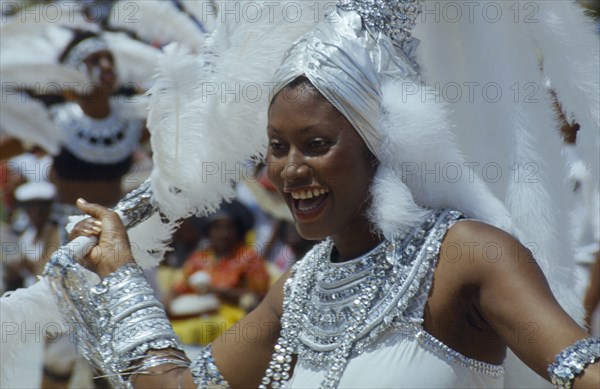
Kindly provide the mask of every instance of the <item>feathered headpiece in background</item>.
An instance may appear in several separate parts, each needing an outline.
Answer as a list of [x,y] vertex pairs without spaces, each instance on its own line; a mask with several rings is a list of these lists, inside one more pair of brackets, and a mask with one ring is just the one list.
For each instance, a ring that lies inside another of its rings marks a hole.
[[[89,29],[98,34],[99,29],[94,25],[84,21],[82,17],[70,8],[60,12],[61,18],[51,21],[37,17],[22,17],[18,14],[2,17],[0,71],[3,101],[0,105],[0,130],[24,142],[36,144],[44,148],[51,154],[57,154],[63,141],[63,132],[54,125],[47,108],[42,102],[30,96],[62,95],[66,88],[81,92],[90,82],[89,78],[78,70],[59,62],[61,54],[73,39],[75,32],[72,28]],[[48,279],[44,278],[30,288],[18,290],[0,300],[0,318],[3,324],[16,325],[20,328],[32,328],[36,326],[59,331],[70,331],[62,326],[64,321],[58,309],[57,302],[50,289]],[[119,78],[118,85],[138,89],[147,88],[161,50],[134,40],[122,33],[104,33],[102,37],[113,54]],[[0,387],[14,387],[23,383],[22,377],[14,376],[16,372],[26,369],[14,369],[17,364],[32,363],[29,357],[32,349],[44,344],[29,337],[25,343],[20,336],[4,338],[1,348],[2,369],[0,376]],[[146,117],[145,98],[135,97],[111,102],[113,108],[126,112],[128,116]]]
[[38,100],[32,98],[23,91],[28,90],[38,94],[57,94],[69,86],[80,92],[90,81],[87,75],[58,62],[58,57],[73,36],[70,31],[56,26],[22,22],[15,18],[7,21],[0,26],[1,35],[0,46],[2,53],[0,57],[0,77],[2,81],[2,89],[3,103],[0,107],[0,127],[2,131],[27,143],[32,143],[45,148],[51,155],[58,152],[62,138],[61,132],[53,125],[46,107]]
[[132,32],[147,42],[161,45],[171,42],[177,42],[195,51],[199,51],[202,47],[209,29],[213,23],[214,14],[212,1],[196,1],[184,3],[194,12],[189,15],[183,7],[177,7],[175,1],[167,1],[149,0],[137,1],[121,0],[114,3],[107,21],[110,28]]

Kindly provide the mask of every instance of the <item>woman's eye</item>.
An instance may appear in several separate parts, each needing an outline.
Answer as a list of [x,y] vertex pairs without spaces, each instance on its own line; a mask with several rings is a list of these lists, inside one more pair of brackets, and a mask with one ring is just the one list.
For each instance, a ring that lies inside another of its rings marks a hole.
[[272,152],[279,152],[283,151],[285,147],[281,142],[277,141],[270,141],[269,143],[269,147]]
[[323,139],[315,139],[317,140],[312,140],[309,144],[310,148],[313,149],[318,149],[316,150],[322,149],[328,146],[328,143]]

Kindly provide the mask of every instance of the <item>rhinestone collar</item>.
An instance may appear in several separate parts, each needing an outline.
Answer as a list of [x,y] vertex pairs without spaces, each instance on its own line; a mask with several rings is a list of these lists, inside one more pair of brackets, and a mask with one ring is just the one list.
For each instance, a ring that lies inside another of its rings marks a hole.
[[329,260],[334,243],[329,239],[315,246],[304,259],[295,265],[285,287],[281,334],[261,387],[266,388],[268,384],[273,388],[281,387],[289,378],[291,354],[296,352],[302,361],[328,372],[320,387],[327,388],[336,387],[350,358],[359,354],[383,332],[402,321],[414,321],[414,316],[421,318],[422,314],[409,312],[409,305],[422,287],[423,281],[437,258],[441,241],[450,225],[463,216],[458,211],[440,210],[431,213],[422,224],[402,237],[383,242],[364,256],[344,263],[333,263]]

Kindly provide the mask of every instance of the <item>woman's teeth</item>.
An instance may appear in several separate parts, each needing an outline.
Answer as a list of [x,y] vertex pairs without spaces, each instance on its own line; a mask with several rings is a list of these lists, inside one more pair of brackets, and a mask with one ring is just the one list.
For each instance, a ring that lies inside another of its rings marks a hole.
[[325,188],[312,188],[314,189],[310,189],[292,192],[291,194],[293,199],[297,200],[302,199],[312,199],[313,197],[317,197],[321,195],[325,194],[329,192],[329,190]]

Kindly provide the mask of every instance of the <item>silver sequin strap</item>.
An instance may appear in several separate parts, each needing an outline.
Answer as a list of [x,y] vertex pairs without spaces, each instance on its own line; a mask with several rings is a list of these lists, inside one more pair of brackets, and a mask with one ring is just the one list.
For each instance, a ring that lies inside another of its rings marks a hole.
[[569,346],[556,356],[555,362],[549,365],[547,370],[553,384],[558,388],[572,388],[573,382],[576,377],[582,373],[586,366],[600,360],[600,338],[594,337],[580,340]]
[[195,383],[199,389],[201,388],[222,389],[231,387],[224,377],[220,373],[212,355],[212,351],[210,346],[205,346],[195,358],[190,367],[193,377]]

